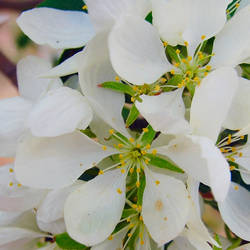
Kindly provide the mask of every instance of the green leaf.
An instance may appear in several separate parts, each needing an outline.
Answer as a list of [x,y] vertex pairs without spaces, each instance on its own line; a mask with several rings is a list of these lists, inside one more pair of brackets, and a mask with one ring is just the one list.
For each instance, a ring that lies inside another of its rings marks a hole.
[[[221,245],[221,242],[218,235],[216,234],[215,233],[215,237],[214,237],[216,242],[220,245]],[[214,245],[213,250],[222,250],[222,248],[219,248],[215,246]]]
[[151,12],[146,16],[145,20],[148,22],[152,24],[153,19],[152,12]]
[[81,0],[46,0],[36,6],[39,7],[47,7],[64,10],[74,10],[83,11],[82,8],[85,5],[83,1]]
[[126,127],[128,127],[134,123],[134,121],[138,118],[139,114],[139,112],[135,105],[136,104],[133,104],[131,109],[130,110],[128,117],[126,121]]
[[250,80],[250,64],[241,64],[240,66],[243,72],[242,73],[242,77],[246,78],[246,79]]
[[155,137],[156,133],[153,128],[149,125],[148,125],[145,132],[142,133],[140,141],[141,141],[142,146],[147,146],[145,145],[149,144],[151,145],[152,142]]
[[117,92],[129,94],[129,95],[134,96],[136,93],[129,85],[118,82],[105,82],[101,84],[98,86],[105,88],[110,89]]
[[127,208],[129,209],[124,209],[122,214],[122,218],[126,218],[130,216],[131,215],[136,213],[136,210],[132,208]]
[[177,54],[175,49],[171,46],[168,45],[166,48],[167,55],[171,62],[173,62],[173,61],[177,63],[180,63],[180,61]]
[[137,205],[138,205],[142,206],[143,196],[144,191],[146,184],[145,174],[143,174],[140,179],[140,185],[137,191]]
[[80,132],[86,135],[91,138],[96,138],[97,136],[92,132],[90,128],[88,128],[84,130],[80,130]]
[[70,237],[67,233],[61,233],[63,234],[56,235],[55,240],[58,246],[63,249],[72,250],[84,250],[89,248],[75,241],[71,238]]
[[151,165],[161,168],[170,170],[176,172],[180,173],[184,173],[184,171],[172,163],[168,161],[167,160],[160,157],[158,155],[156,156],[152,154],[148,154],[146,155],[150,160],[150,165]]

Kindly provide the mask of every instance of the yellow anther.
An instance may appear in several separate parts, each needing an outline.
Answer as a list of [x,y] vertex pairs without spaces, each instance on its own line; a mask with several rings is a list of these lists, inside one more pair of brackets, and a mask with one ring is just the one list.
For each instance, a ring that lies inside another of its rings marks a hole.
[[134,172],[134,168],[130,168],[129,172],[132,174]]
[[122,190],[119,188],[118,187],[117,192],[120,194],[122,194]]
[[231,147],[232,152],[236,152],[237,151],[236,147]]
[[164,217],[164,221],[167,221],[169,219],[166,217]]
[[236,191],[240,188],[239,187],[238,185],[235,185],[234,188]]
[[124,160],[120,160],[121,166],[125,166],[126,164]]
[[166,47],[167,47],[168,43],[167,42],[163,42],[163,46]]
[[140,214],[139,220],[142,221],[143,221],[143,218]]
[[186,82],[189,82],[190,80],[189,76],[188,78],[187,76],[185,79]]
[[141,212],[140,211],[142,210],[142,206],[140,204],[137,209],[137,211]]
[[180,63],[174,63],[175,68],[176,67],[179,67],[180,65]]
[[187,46],[190,44],[186,41],[184,41],[184,45]]
[[230,166],[230,171],[231,171],[235,170],[235,166]]
[[119,154],[119,158],[122,159],[123,158],[123,154]]
[[154,89],[156,91],[160,91],[161,89],[160,85],[156,85]]
[[85,5],[81,8],[84,10],[87,10],[87,5]]
[[238,155],[240,156],[238,157],[242,157],[243,155],[243,153],[241,151]]
[[156,185],[159,185],[161,183],[159,182],[161,181],[157,180],[155,181]]
[[138,149],[142,147],[140,146],[142,145],[138,144],[136,146]]
[[134,138],[131,137],[129,140],[132,144],[135,140],[134,139]]
[[167,80],[164,78],[162,78],[160,79],[161,83],[166,83]]
[[175,69],[174,71],[173,69],[169,72],[174,75],[175,73]]
[[123,146],[125,145],[121,144],[116,145],[119,147],[117,148],[123,148]]
[[200,80],[200,78],[196,76],[193,80],[196,82],[199,82]]
[[132,223],[130,223],[129,226],[130,229],[134,227],[134,224]]
[[140,186],[140,182],[138,180],[136,183],[136,187],[139,188]]
[[181,61],[184,63],[187,63],[187,61],[184,57]]
[[232,135],[230,133],[228,136],[227,144],[231,144],[232,140]]
[[239,8],[240,4],[238,3],[236,3],[235,6],[237,8]]
[[138,87],[137,86],[133,86],[132,88],[134,91],[138,91]]
[[98,172],[99,175],[104,174],[104,171],[103,170],[99,170],[99,174]]
[[13,173],[14,171],[11,167],[9,170],[10,173]]
[[204,55],[202,54],[198,56],[201,61],[204,57]]
[[228,159],[233,162],[235,162],[235,158],[231,157]]
[[121,173],[124,174],[125,173],[125,169],[121,169]]
[[148,153],[144,150],[142,150],[141,153],[142,155],[146,155]]
[[180,83],[176,86],[178,86],[178,88],[182,88],[183,86],[184,85]]
[[129,218],[127,218],[126,221],[129,222],[132,220]]
[[240,136],[240,139],[244,139],[244,136]]
[[128,233],[128,237],[131,237],[133,235],[130,233]]
[[141,171],[140,167],[137,167],[136,172],[138,173],[142,172]]
[[18,184],[17,186],[20,187],[23,185],[19,183]]
[[151,147],[150,143],[149,145],[148,143],[146,146],[146,149],[150,149]]
[[10,181],[9,186],[13,186],[13,182],[11,182]]
[[188,58],[188,61],[192,61],[192,56],[188,56],[187,60]]
[[116,81],[120,81],[120,79],[117,75],[115,78]]
[[149,132],[149,129],[147,128],[143,128],[143,132],[145,133]]
[[132,204],[132,208],[137,209],[137,205],[136,204]]
[[220,148],[220,150],[223,154],[224,152],[224,148]]
[[191,71],[187,71],[186,74],[186,75],[191,76],[192,72]]
[[228,15],[230,13],[229,9],[227,9],[226,12]]
[[178,48],[176,51],[176,54],[180,54],[180,50]]
[[206,68],[206,70],[210,71],[212,67],[209,65],[207,65]]
[[203,35],[201,36],[201,40],[203,40],[207,37],[204,35]]
[[207,76],[208,74],[208,72],[204,72],[204,76]]
[[144,241],[142,239],[140,242],[141,245],[144,245]]
[[131,97],[131,102],[135,102],[135,98],[133,97]]
[[109,132],[111,135],[114,134],[114,129],[110,129]]
[[153,149],[152,152],[153,155],[156,155],[157,154],[157,150],[155,149]]
[[108,238],[108,240],[113,240],[113,236],[111,234]]
[[145,164],[149,165],[147,164],[149,164],[149,160],[147,159],[145,159]]
[[102,148],[105,152],[107,149],[107,147],[106,146],[102,146]]

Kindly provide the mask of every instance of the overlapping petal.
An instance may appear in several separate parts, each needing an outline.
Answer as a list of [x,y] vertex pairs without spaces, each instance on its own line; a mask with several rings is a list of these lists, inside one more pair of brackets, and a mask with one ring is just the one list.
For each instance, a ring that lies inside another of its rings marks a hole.
[[35,42],[42,45],[47,44],[54,48],[73,48],[80,47],[86,44],[95,34],[94,29],[89,17],[86,13],[78,11],[67,11],[50,8],[42,7],[44,8],[35,8],[24,12],[18,17],[17,22],[22,31],[28,36]]
[[120,220],[125,203],[125,181],[126,175],[121,173],[120,169],[117,169],[98,176],[74,191],[68,198],[65,205],[65,211],[64,213],[67,230],[71,237],[77,241],[82,243],[88,246],[98,244],[105,240],[112,232],[119,221]]

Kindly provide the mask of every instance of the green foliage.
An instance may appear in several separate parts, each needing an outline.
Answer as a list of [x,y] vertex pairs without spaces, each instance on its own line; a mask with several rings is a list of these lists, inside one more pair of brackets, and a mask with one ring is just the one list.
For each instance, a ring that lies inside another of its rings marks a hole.
[[142,146],[146,146],[147,144],[151,144],[153,140],[155,137],[156,133],[153,128],[149,125],[148,125],[145,132],[142,133],[140,141],[141,141]]
[[70,250],[84,250],[89,248],[75,241],[66,233],[61,233],[63,234],[56,235],[55,239],[58,246],[63,249]]
[[39,7],[47,7],[64,10],[70,10],[83,11],[82,8],[84,6],[84,2],[81,0],[46,0],[36,6]]
[[146,155],[150,160],[150,165],[154,165],[153,166],[169,170],[179,173],[184,173],[184,171],[172,163],[168,161],[167,160],[160,157],[158,155],[156,156],[152,154],[148,154]]
[[145,20],[150,23],[152,24],[153,20],[152,12],[151,12],[146,16]]
[[28,36],[27,36],[22,32],[17,36],[16,40],[16,44],[19,49],[22,49],[27,47],[31,42],[31,41]]
[[250,80],[250,64],[241,64],[240,66],[242,70],[242,77],[246,78],[246,79]]
[[137,191],[137,205],[138,205],[142,206],[143,196],[144,191],[146,184],[146,182],[145,175],[143,174],[140,179],[140,185]]
[[98,86],[105,88],[110,89],[117,92],[129,94],[129,95],[134,96],[136,93],[130,86],[119,82],[105,82],[101,84]]
[[135,105],[136,104],[133,104],[131,110],[130,108],[129,114],[126,121],[126,127],[128,127],[133,124],[136,119],[138,118],[139,114],[139,112]]

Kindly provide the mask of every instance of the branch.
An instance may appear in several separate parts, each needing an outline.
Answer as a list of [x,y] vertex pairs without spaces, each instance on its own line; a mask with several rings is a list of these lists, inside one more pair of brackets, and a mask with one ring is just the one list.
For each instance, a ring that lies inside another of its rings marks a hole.
[[19,11],[21,11],[35,7],[38,4],[42,2],[42,0],[28,0],[24,1],[16,0],[15,1],[1,0],[0,3],[0,9],[11,9]]
[[16,68],[15,64],[12,63],[5,55],[0,52],[0,66],[1,64],[0,70],[3,74],[7,76],[16,87],[17,85]]

